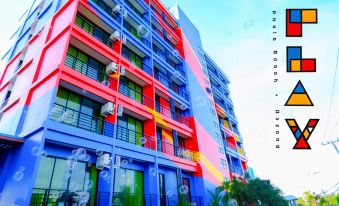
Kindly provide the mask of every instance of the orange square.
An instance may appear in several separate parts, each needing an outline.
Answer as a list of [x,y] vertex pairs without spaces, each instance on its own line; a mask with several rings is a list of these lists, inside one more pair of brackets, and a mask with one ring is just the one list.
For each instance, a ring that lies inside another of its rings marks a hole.
[[317,23],[317,10],[302,10],[302,22],[305,23]]

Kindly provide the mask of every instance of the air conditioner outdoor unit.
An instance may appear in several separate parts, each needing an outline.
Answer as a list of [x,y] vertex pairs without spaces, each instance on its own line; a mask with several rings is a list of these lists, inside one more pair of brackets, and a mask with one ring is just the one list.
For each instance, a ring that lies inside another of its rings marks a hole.
[[120,32],[119,31],[115,31],[115,32],[111,34],[110,39],[113,41],[119,41],[120,39]]
[[106,153],[103,154],[97,157],[96,166],[97,169],[103,170],[105,168],[110,168],[111,166],[110,154]]
[[114,112],[114,104],[111,102],[107,102],[106,104],[101,107],[101,115],[107,117],[108,115],[112,115]]
[[122,43],[125,44],[126,44],[127,40],[127,38],[124,34],[122,37]]
[[126,71],[124,67],[120,67],[120,75],[125,75],[125,71]]
[[122,116],[123,114],[123,112],[124,108],[120,105],[119,104],[117,114],[118,116]]
[[118,4],[113,8],[113,12],[116,13],[120,13],[122,9],[120,5]]
[[109,75],[113,73],[117,73],[118,69],[118,64],[114,62],[111,62],[110,64],[106,66],[106,73]]

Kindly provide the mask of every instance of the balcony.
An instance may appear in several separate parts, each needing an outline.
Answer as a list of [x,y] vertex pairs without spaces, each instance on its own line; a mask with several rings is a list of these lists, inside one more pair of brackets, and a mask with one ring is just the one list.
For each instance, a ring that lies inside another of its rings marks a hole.
[[186,100],[188,101],[189,98],[188,95],[183,89],[179,88],[179,86],[175,84],[165,76],[158,72],[154,72],[154,78],[170,89],[177,94],[182,97]]
[[154,150],[156,149],[156,141],[154,137],[149,136],[142,133],[139,133],[133,130],[131,130],[125,127],[119,126],[118,125],[117,132],[117,139],[143,147]]
[[133,64],[144,71],[151,76],[153,76],[153,69],[150,67],[144,64],[143,63],[141,57],[140,57],[136,54],[130,50],[125,47],[122,47],[122,56],[123,56],[127,59]]
[[230,167],[231,172],[239,175],[243,175],[243,171],[241,167],[238,167],[233,165],[231,166]]
[[138,30],[139,29],[136,29],[133,25],[128,22],[129,21],[124,20],[123,23],[123,27],[127,30],[137,39],[143,43],[146,47],[150,47],[151,45],[151,43],[145,38],[139,35]]
[[174,145],[173,144],[168,142],[162,141],[158,139],[157,142],[157,150],[162,152],[166,154],[168,154],[184,159],[196,162],[198,161],[198,155],[196,152]]
[[97,117],[91,116],[89,115],[58,104],[54,104],[53,107],[50,118],[51,120],[72,126],[78,128],[84,129],[91,132],[106,136],[113,137],[114,126],[115,125],[102,119]]
[[112,206],[128,205],[149,206],[156,206],[157,204],[157,195],[153,194],[149,194],[133,193],[123,193],[115,192],[113,193],[112,202]]
[[133,89],[129,87],[125,83],[121,82],[120,81],[119,92],[122,94],[150,108],[153,108],[154,102],[152,99]]
[[153,45],[153,51],[162,59],[166,62],[174,69],[179,72],[182,76],[185,76],[185,72],[183,71],[182,66],[181,66],[173,61],[174,60],[170,59],[168,54],[169,54],[167,50],[165,50],[165,52],[158,47],[154,44]]
[[117,20],[119,14],[115,13],[115,12],[112,7],[105,2],[106,1],[100,0],[92,0],[94,3],[104,11],[110,16],[114,19]]
[[183,116],[179,114],[174,111],[170,110],[169,108],[165,107],[157,102],[156,103],[156,111],[163,115],[172,119],[178,122],[187,126],[188,127],[190,127],[190,120],[188,118],[184,117]]
[[168,43],[171,48],[174,49],[176,48],[174,44],[168,39],[163,32],[164,31],[159,30],[157,27],[152,24],[152,28],[155,33],[157,33],[158,36],[163,40],[164,40],[164,42]]
[[160,13],[156,8],[155,10],[154,6],[151,6],[152,11],[159,17],[160,17],[160,20],[161,18],[163,22],[176,34],[177,34],[175,28],[170,24],[166,18],[166,17],[163,16],[162,12]]
[[[178,195],[173,195],[169,197],[169,196],[165,194],[161,194],[160,197],[160,205],[167,205],[165,206],[174,205],[178,205],[203,206],[204,204],[203,197],[201,196],[192,196],[188,194],[184,195],[176,196]],[[185,203],[180,203],[183,202]]]
[[[85,203],[81,202],[81,196],[86,196],[86,198],[88,193],[89,195],[90,200],[91,199],[95,197],[92,197],[93,193],[86,191],[79,191],[73,192],[69,190],[48,189],[44,189],[34,188],[33,191],[30,203],[30,206],[37,206],[58,205],[86,205]],[[99,195],[97,195],[96,201],[98,202],[102,201],[103,198],[99,197]]]
[[116,80],[112,78],[104,72],[103,71],[106,66],[101,63],[100,63],[95,66],[93,66],[69,54],[68,53],[65,59],[65,65],[79,72],[96,81],[102,84],[106,81],[110,82],[109,83],[109,88],[114,89],[113,86],[112,81],[116,81]]
[[228,141],[224,140],[223,141],[225,149],[227,148],[235,152],[238,152],[236,144],[234,144]]
[[128,0],[123,1],[125,2],[125,3],[133,12],[147,23],[150,21],[144,16],[146,15],[144,15],[145,13],[141,13],[141,11],[140,11]]
[[94,37],[98,40],[106,45],[111,48],[112,48],[113,42],[110,38],[110,35],[106,32],[100,28],[96,26],[91,22],[86,19],[82,16],[78,14],[77,14],[75,22],[76,25],[89,34]]

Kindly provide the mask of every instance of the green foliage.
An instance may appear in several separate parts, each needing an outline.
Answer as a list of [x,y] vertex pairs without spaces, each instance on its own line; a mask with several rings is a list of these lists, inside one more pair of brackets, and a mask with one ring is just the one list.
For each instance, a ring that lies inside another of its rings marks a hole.
[[[249,179],[242,181],[234,179],[230,182],[223,182],[221,186],[217,189],[216,189],[214,193],[210,192],[212,197],[211,206],[227,205],[227,201],[230,199],[236,199],[239,206],[247,206],[256,205],[260,202],[262,206],[289,206],[282,196],[281,190],[271,185],[269,181],[267,181],[256,178],[257,179]],[[221,203],[222,204],[216,204]]]
[[132,190],[130,186],[124,186],[122,187],[121,188],[120,193],[117,194],[114,198],[113,202],[117,204],[116,205],[122,206],[126,206],[135,205],[135,195],[131,192]]
[[186,195],[185,194],[181,194],[179,195],[179,199],[177,205],[178,206],[191,206],[191,204],[189,200],[188,200]]
[[[311,191],[308,191],[304,192],[302,197],[298,198],[297,202],[298,206],[324,206],[339,205],[339,194],[335,195],[333,195],[333,194],[320,197],[318,195],[318,197],[313,193],[309,192]],[[320,201],[318,205],[316,200]]]

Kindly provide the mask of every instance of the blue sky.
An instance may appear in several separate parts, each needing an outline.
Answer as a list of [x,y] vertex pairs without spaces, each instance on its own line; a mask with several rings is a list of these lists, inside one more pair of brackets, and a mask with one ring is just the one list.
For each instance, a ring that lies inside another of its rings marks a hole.
[[[245,145],[245,149],[249,158],[249,163],[259,177],[270,179],[287,194],[299,195],[306,190],[318,192],[329,188],[339,181],[339,156],[331,146],[322,146],[321,143],[339,136],[339,125],[335,127],[339,115],[339,78],[334,91],[334,99],[330,113],[328,127],[326,123],[330,101],[330,97],[339,42],[339,15],[337,11],[339,0],[316,1],[312,0],[286,1],[280,0],[179,0],[163,0],[166,6],[179,5],[200,31],[204,48],[226,73],[231,81],[230,88]],[[275,143],[273,137],[274,130],[273,119],[273,112],[277,107],[281,109],[284,118],[296,118],[302,128],[309,118],[320,118],[320,122],[310,140],[313,151],[292,151],[295,140],[285,124],[281,121],[281,150],[274,149]],[[303,39],[285,39],[284,34],[284,9],[289,8],[319,8],[319,23],[315,25],[305,25]],[[9,38],[13,33],[18,24],[18,20],[32,0],[0,0],[0,27],[0,53],[3,53]],[[317,74],[305,74],[287,75],[284,69],[285,55],[283,51],[287,45],[299,45],[303,45],[303,56],[307,58],[317,58]],[[287,108],[283,105],[296,83],[301,78],[315,105],[315,108]],[[280,82],[279,86],[274,87],[272,83],[272,48],[279,48],[279,63],[281,70]],[[278,10],[278,23],[279,39],[278,44],[274,45],[271,40],[272,36],[272,9]],[[280,98],[273,98],[273,94],[278,90]]]

